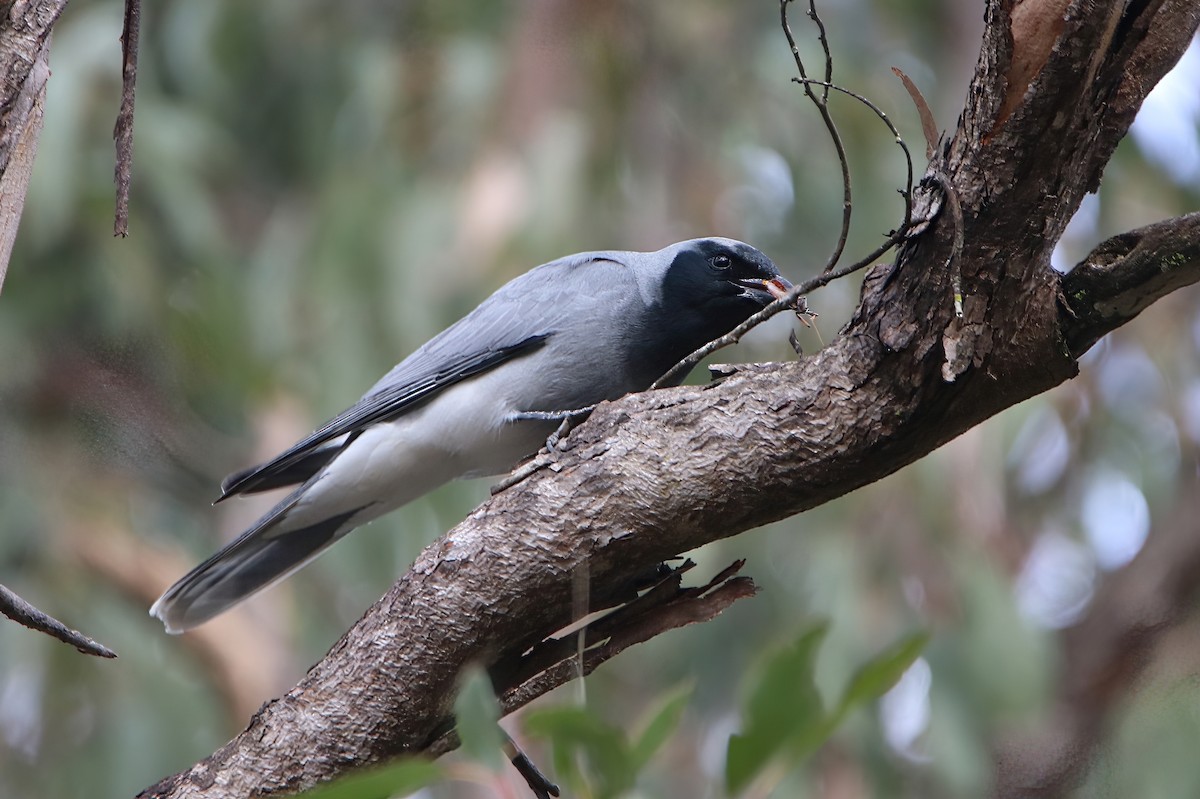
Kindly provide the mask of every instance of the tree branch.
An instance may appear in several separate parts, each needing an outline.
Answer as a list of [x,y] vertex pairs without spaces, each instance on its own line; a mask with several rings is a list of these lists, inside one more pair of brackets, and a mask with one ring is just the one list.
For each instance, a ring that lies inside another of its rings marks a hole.
[[114,236],[128,237],[129,201],[132,165],[134,110],[141,9],[139,0],[125,0],[123,27],[121,37],[122,59],[122,83],[121,102],[113,133],[116,153],[114,176],[116,191],[114,222]]
[[47,0],[20,4],[4,8],[5,24],[0,25],[0,97],[10,98],[0,109],[0,288],[2,288],[18,227],[42,125],[45,86],[50,74],[48,60],[51,29],[67,0]]
[[[518,664],[548,636],[570,622],[574,580],[586,574],[594,609],[625,601],[645,570],[675,554],[805,510],[894,472],[994,414],[1066,380],[1078,371],[1049,254],[1080,200],[1093,186],[1145,95],[1182,52],[1200,17],[1200,8],[1185,2],[1075,2],[1065,10],[1058,33],[1018,97],[1010,93],[1009,73],[1022,39],[1011,36],[1011,0],[990,1],[981,58],[958,129],[931,166],[953,186],[963,216],[961,228],[944,217],[942,189],[926,180],[915,199],[933,223],[906,243],[895,264],[876,266],[864,280],[860,305],[843,331],[825,350],[796,363],[746,368],[715,385],[654,391],[603,404],[560,445],[558,462],[493,497],[419,557],[414,565],[289,693],[263,707],[242,734],[194,767],[149,789],[143,796],[247,796],[294,791],[379,759],[425,751],[443,734],[460,669],[467,663]],[[963,314],[955,314],[950,269],[962,271]],[[961,250],[948,262],[961,234]]]
[[0,584],[0,613],[25,627],[42,632],[75,647],[79,652],[106,658],[117,658],[116,653],[79,632],[72,629],[32,605],[4,586]]
[[1156,223],[1113,237],[1099,245],[1062,280],[1065,317],[1062,322],[1068,347],[1078,357],[1104,335],[1134,318],[1155,301],[1176,290],[1200,281],[1200,211],[1185,216]]

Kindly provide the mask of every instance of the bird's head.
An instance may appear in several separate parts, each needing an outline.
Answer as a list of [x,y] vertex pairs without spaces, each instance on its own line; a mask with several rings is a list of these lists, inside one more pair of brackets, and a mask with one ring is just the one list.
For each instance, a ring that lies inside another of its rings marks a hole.
[[666,318],[699,326],[708,337],[701,344],[725,333],[792,288],[767,255],[750,245],[732,239],[712,237],[679,242],[656,253],[665,267],[662,277],[662,308]]
[[647,303],[646,328],[633,339],[634,360],[647,375],[654,373],[649,382],[659,377],[671,366],[696,349],[726,333],[777,298],[787,293],[792,287],[766,255],[752,246],[736,240],[714,237],[679,242],[654,253],[646,254],[650,267],[643,272],[641,278],[652,284],[653,299]]

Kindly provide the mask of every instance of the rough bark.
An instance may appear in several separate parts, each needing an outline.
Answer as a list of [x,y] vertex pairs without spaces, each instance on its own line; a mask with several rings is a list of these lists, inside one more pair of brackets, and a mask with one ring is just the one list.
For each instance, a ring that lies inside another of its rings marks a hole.
[[66,4],[66,0],[44,0],[40,2],[0,2],[0,288],[3,283],[20,219],[41,127],[46,83],[49,77],[48,57],[51,28]]
[[[1186,0],[1076,2],[1026,0],[1014,25],[1012,0],[988,2],[987,25],[978,67],[957,129],[929,169],[955,193],[962,210],[961,251],[954,252],[956,236],[938,181],[926,180],[918,193],[918,209],[936,215],[931,225],[907,243],[893,265],[879,265],[865,278],[859,308],[839,336],[825,350],[796,363],[750,366],[713,385],[651,392],[601,406],[568,440],[557,462],[491,499],[421,555],[413,566],[290,692],[262,708],[245,732],[197,765],[146,790],[145,797],[233,797],[293,792],[362,764],[429,749],[445,731],[457,673],[468,661],[488,663],[507,711],[558,683],[544,678],[533,693],[525,652],[570,620],[574,585],[585,574],[593,608],[617,604],[652,565],[683,551],[803,511],[892,473],[998,412],[1073,377],[1078,356],[1104,333],[1126,322],[1157,297],[1200,279],[1196,215],[1160,223],[1106,242],[1063,282],[1049,267],[1051,251],[1084,194],[1096,188],[1106,163],[1149,90],[1178,59],[1200,20],[1200,6]],[[963,316],[955,316],[950,275],[962,275]],[[1055,25],[1031,25],[1040,9]]]

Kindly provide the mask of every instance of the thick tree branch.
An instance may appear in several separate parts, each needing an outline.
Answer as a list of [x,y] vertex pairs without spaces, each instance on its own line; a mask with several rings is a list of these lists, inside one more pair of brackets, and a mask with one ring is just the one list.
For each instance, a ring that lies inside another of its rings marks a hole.
[[[683,551],[806,510],[893,472],[1000,411],[1075,375],[1074,329],[1061,312],[1059,278],[1049,267],[1051,250],[1084,194],[1092,188],[1144,97],[1182,52],[1200,17],[1200,7],[1184,2],[1072,2],[1050,42],[1040,39],[1029,77],[1013,72],[1014,50],[1031,45],[1010,28],[1011,0],[989,2],[983,51],[958,130],[932,166],[952,186],[962,211],[962,229],[945,218],[943,188],[927,180],[915,199],[936,219],[921,235],[908,241],[895,264],[876,267],[865,279],[860,305],[842,333],[824,350],[797,363],[747,368],[714,385],[650,392],[603,405],[562,444],[557,463],[494,497],[419,557],[416,563],[296,687],[258,712],[245,732],[200,764],[149,789],[143,796],[247,796],[294,791],[362,764],[428,749],[444,731],[459,671],[468,662],[483,662],[516,675],[527,652],[572,620],[573,585],[585,574],[594,609],[624,600],[647,568]],[[963,314],[955,314],[951,271],[962,276]]]
[[48,62],[51,27],[66,4],[66,0],[46,0],[42,2],[0,3],[0,13],[5,18],[0,27],[0,96],[4,101],[0,108],[0,289],[3,284],[19,224],[42,124],[45,87],[50,74]]
[[1200,281],[1200,211],[1181,217],[1149,225],[1111,238],[1097,247],[1062,280],[1063,300],[1067,316],[1062,321],[1066,340],[1072,354],[1078,356],[1088,349],[1105,334],[1134,318],[1156,300],[1176,290]]

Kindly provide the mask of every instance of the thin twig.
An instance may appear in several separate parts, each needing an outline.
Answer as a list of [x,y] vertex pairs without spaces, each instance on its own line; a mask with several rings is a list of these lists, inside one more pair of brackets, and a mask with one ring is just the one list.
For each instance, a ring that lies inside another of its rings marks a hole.
[[872,110],[893,135],[905,158],[906,172],[905,188],[899,191],[904,201],[904,213],[901,225],[889,233],[883,243],[868,255],[848,266],[831,271],[824,271],[819,276],[795,286],[784,296],[771,303],[725,335],[698,349],[678,363],[652,385],[649,390],[661,388],[696,366],[704,358],[725,347],[737,343],[749,330],[786,309],[793,308],[800,297],[835,280],[866,267],[890,249],[904,240],[912,222],[912,190],[913,168],[911,154],[907,145],[885,112],[864,96],[832,83],[806,78],[793,78],[796,83],[818,85],[850,96]]
[[122,87],[121,102],[113,133],[116,149],[116,161],[114,178],[116,185],[116,203],[114,223],[114,236],[128,237],[129,200],[132,165],[133,142],[134,98],[137,70],[137,57],[140,23],[140,0],[125,0],[123,29],[121,34],[122,56]]
[[875,114],[885,125],[892,134],[896,145],[900,147],[905,158],[906,168],[905,188],[899,191],[905,202],[904,218],[899,230],[907,229],[911,225],[912,207],[912,188],[914,172],[911,153],[906,143],[887,114],[873,102],[861,94],[832,83],[808,78],[792,78],[793,81],[802,84],[814,84],[823,86],[848,96],[861,103]]
[[[824,24],[816,10],[815,5],[815,0],[810,0],[808,15],[818,29],[818,40],[822,48],[825,62],[825,72],[824,79],[828,82],[832,82],[832,74],[833,68],[831,51],[830,50]],[[822,101],[827,103],[828,95],[828,90],[827,88],[822,91]]]
[[[825,81],[810,81],[788,20],[787,8],[791,0],[780,0],[781,25],[790,47],[800,78],[796,81],[803,86],[806,95],[815,105],[832,139],[838,156],[843,182],[843,205],[842,224],[837,243],[823,270],[827,272],[832,270],[844,251],[848,238],[852,209],[851,181],[847,157],[843,141],[829,111],[827,101],[829,88],[834,88],[832,81],[832,59],[826,38],[824,26],[816,12],[814,1],[810,0],[808,16],[818,25],[819,37],[825,57]],[[811,88],[812,82],[825,87],[820,98]]]
[[929,180],[935,182],[942,191],[950,210],[954,228],[952,247],[942,266],[951,270],[951,281],[955,314],[960,320],[963,316],[963,300],[960,262],[958,256],[962,251],[964,243],[964,221],[958,192],[944,172],[931,166],[927,176]]
[[74,630],[35,607],[4,586],[0,584],[0,613],[28,628],[42,632],[73,646],[82,653],[107,658],[117,658],[116,653],[86,636]]
[[795,286],[784,296],[774,301],[723,336],[701,347],[679,362],[653,384],[649,390],[654,390],[673,383],[681,374],[685,374],[706,357],[723,348],[737,343],[748,331],[781,312],[793,308],[803,295],[868,266],[889,249],[902,241],[907,225],[890,234],[883,244],[867,256],[854,263],[831,272],[826,272]]

